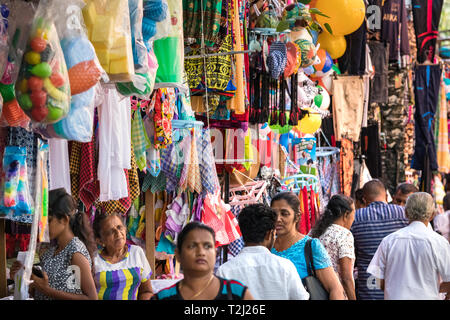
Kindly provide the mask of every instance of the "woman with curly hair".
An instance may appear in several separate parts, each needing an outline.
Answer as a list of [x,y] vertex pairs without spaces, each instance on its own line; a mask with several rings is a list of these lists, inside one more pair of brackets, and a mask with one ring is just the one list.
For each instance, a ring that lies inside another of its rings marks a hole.
[[328,203],[326,208],[321,217],[310,232],[310,236],[314,238],[318,238],[324,246],[330,256],[334,270],[338,275],[341,282],[344,288],[346,295],[349,300],[356,300],[355,287],[353,276],[354,263],[355,259],[354,239],[350,229],[353,223],[355,214],[355,208],[352,198],[339,194],[333,196]]

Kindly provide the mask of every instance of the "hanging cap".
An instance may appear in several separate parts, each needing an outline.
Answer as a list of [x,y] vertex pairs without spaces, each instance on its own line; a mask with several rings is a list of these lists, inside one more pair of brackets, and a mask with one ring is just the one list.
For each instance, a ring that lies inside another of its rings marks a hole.
[[286,66],[287,60],[287,51],[286,46],[283,42],[277,41],[278,42],[273,42],[269,49],[269,54],[267,59],[267,63],[271,76],[276,79],[280,77],[280,76],[284,71]]
[[300,68],[301,60],[301,51],[297,44],[296,44],[292,42],[288,42],[286,45],[287,51],[287,60],[286,67],[284,71],[284,77],[287,78],[291,76],[293,74],[297,73],[299,66]]

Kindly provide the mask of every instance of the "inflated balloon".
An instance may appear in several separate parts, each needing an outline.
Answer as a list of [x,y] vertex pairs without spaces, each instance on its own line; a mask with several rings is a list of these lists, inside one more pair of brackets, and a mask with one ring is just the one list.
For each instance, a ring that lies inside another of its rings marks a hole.
[[344,36],[333,36],[326,32],[323,32],[319,35],[318,40],[319,45],[320,43],[320,48],[326,50],[329,54],[332,59],[337,59],[341,57],[345,53],[347,46],[346,40]]
[[333,35],[338,36],[346,35],[354,32],[359,29],[363,22],[365,17],[365,9],[366,11],[364,0],[317,0],[315,4],[315,8],[321,11],[323,14],[328,16],[329,18],[317,15],[313,17],[317,22],[323,26],[327,23],[330,25]]
[[300,131],[301,132],[305,134],[313,134],[320,128],[321,124],[321,118],[320,114],[314,113],[314,111],[313,110],[308,108],[309,114],[308,114],[300,120],[298,126],[297,126]]
[[319,73],[319,70],[322,74],[318,74],[318,76],[323,76],[323,74],[329,71],[332,67],[333,63],[331,56],[324,49],[320,48],[317,52],[317,55],[320,59],[320,63],[315,65],[314,66],[314,70]]
[[289,133],[283,133],[285,134],[281,134],[279,140],[280,145],[284,146],[287,151],[289,151],[289,145],[290,141],[289,137]]
[[327,91],[326,89],[319,85],[318,86],[319,90],[319,94],[315,96],[314,100],[314,105],[321,109],[322,110],[326,110],[329,108],[330,102],[330,96]]

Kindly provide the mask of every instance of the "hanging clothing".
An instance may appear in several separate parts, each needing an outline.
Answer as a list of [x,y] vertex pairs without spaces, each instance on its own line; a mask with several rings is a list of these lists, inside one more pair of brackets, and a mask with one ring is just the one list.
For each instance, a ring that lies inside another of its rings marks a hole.
[[388,101],[388,77],[389,55],[389,43],[385,43],[377,41],[368,41],[368,43],[370,50],[371,59],[373,63],[375,71],[375,74],[373,78],[370,82],[371,83],[370,90],[370,97],[369,99],[370,103],[377,103],[386,104]]
[[333,81],[333,115],[334,131],[336,135],[336,140],[340,141],[343,136],[346,135],[354,141],[359,141],[363,114],[364,106],[364,80],[357,76],[341,76]]
[[99,201],[117,200],[128,196],[127,182],[124,169],[131,169],[130,161],[131,157],[131,103],[129,98],[121,99],[116,89],[112,89],[104,88],[103,102],[98,106],[99,120],[98,132],[99,148],[98,171],[98,179],[100,183],[100,192]]
[[437,104],[439,100],[439,85],[442,71],[439,65],[428,65],[424,66],[417,66],[415,69],[415,91],[416,111],[414,116],[415,122],[415,137],[416,141],[415,150],[412,161],[411,168],[418,170],[426,170],[424,162],[427,156],[430,164],[430,169],[435,172],[438,168],[436,152],[436,147],[434,141],[434,122]]
[[340,163],[341,187],[341,192],[345,195],[351,197],[351,191],[353,178],[354,166],[354,161],[353,142],[350,140],[345,138],[341,140]]
[[402,56],[410,54],[407,23],[408,19],[407,13],[405,5],[405,0],[385,0],[382,9],[382,17],[381,40],[390,44],[389,49],[389,61],[398,62]]
[[362,23],[360,27],[355,31],[351,34],[345,35],[347,46],[346,50],[343,56],[338,59],[339,68],[342,74],[348,73],[350,75],[362,75],[365,73],[366,65],[366,45],[367,39],[366,35],[367,31],[366,23]]
[[362,129],[361,138],[361,144],[362,152],[366,157],[366,163],[372,177],[375,178],[381,178],[382,174],[381,161],[380,144],[378,124],[376,123]]
[[48,139],[49,149],[49,173],[50,179],[49,190],[61,188],[65,189],[67,193],[71,194],[71,190],[70,171],[69,162],[68,141],[63,139]]
[[437,143],[437,160],[439,168],[439,172],[448,173],[450,172],[450,149],[448,141],[449,141],[448,122],[447,115],[449,110],[447,110],[447,102],[445,92],[445,86],[442,82],[440,92],[440,100],[438,120],[438,124],[436,127],[437,133],[436,137]]
[[443,5],[443,0],[412,0],[412,6],[414,26],[417,46],[417,60],[420,64],[428,60],[433,63],[436,51],[436,43],[438,36],[438,31],[441,13]]

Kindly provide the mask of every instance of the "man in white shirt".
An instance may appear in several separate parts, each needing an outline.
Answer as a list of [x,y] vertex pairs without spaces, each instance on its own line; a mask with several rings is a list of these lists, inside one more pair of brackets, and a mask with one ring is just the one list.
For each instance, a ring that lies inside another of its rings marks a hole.
[[450,301],[450,243],[443,237],[426,227],[433,216],[434,208],[433,198],[427,193],[420,192],[410,195],[406,202],[405,213],[410,222],[409,226],[403,228],[385,237],[380,244],[368,268],[367,272],[379,279],[381,288],[384,292],[385,300],[441,300],[440,292],[446,293],[446,299]]
[[257,300],[309,300],[309,294],[305,289],[298,273],[293,263],[289,260],[272,254],[270,250],[273,246],[275,239],[275,226],[277,218],[276,212],[266,205],[260,204],[254,204],[244,208],[238,216],[239,225],[245,245],[241,251],[236,257],[222,265],[217,270],[216,275],[228,279],[233,279],[241,282],[248,287],[253,296]]

